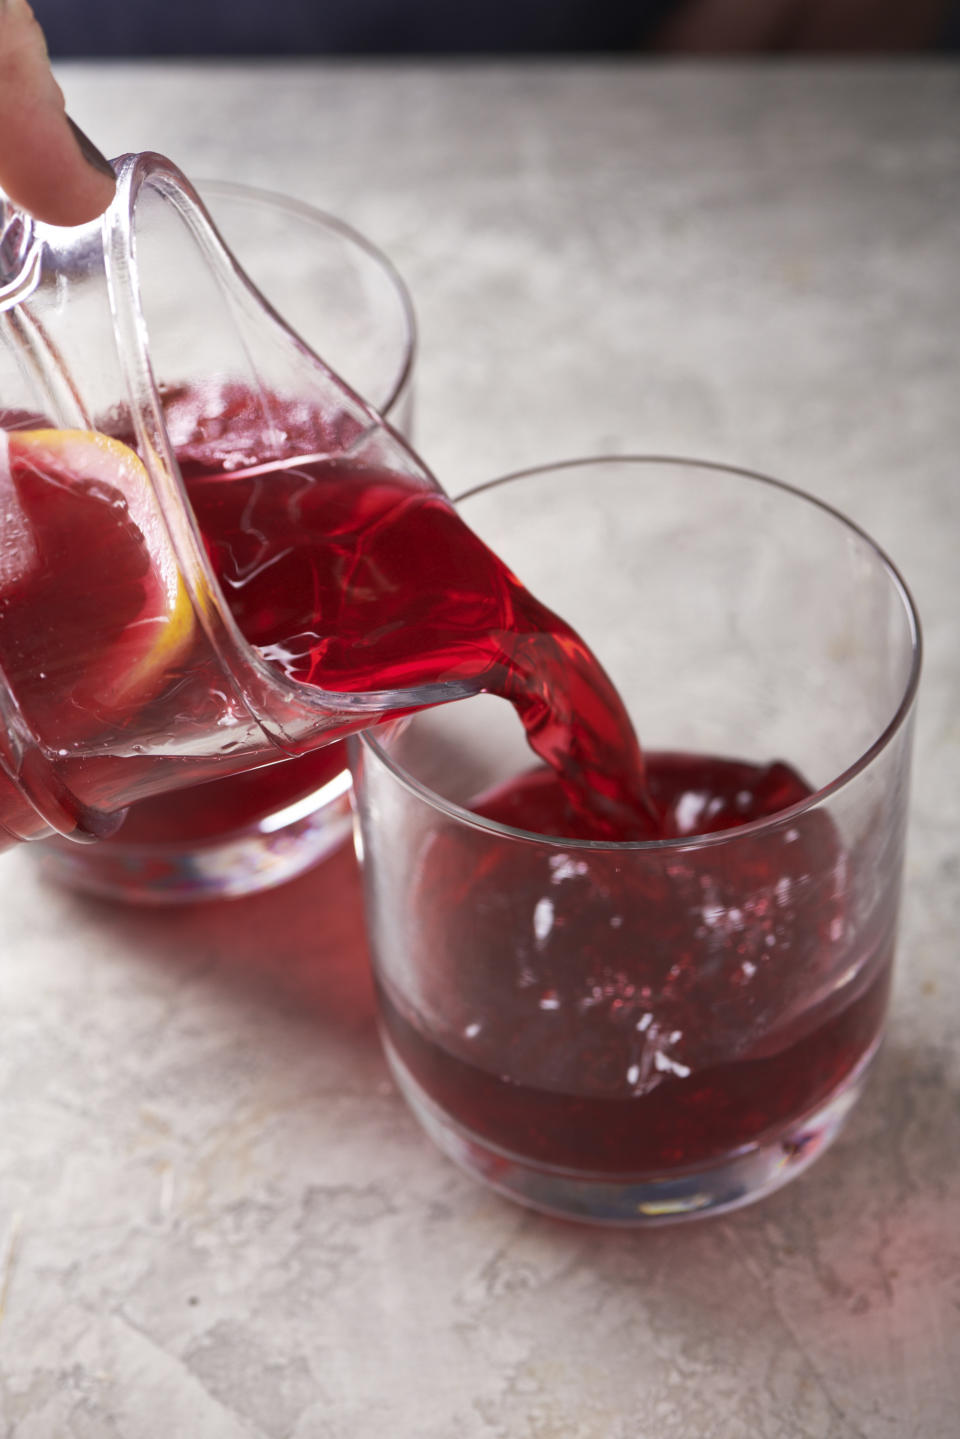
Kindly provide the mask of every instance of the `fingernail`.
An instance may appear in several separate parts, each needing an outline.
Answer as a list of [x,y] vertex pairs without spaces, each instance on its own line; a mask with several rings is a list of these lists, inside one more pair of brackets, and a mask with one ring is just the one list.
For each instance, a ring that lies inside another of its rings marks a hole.
[[113,168],[108,160],[69,116],[66,117],[84,159],[95,169],[108,176],[112,179],[116,179]]

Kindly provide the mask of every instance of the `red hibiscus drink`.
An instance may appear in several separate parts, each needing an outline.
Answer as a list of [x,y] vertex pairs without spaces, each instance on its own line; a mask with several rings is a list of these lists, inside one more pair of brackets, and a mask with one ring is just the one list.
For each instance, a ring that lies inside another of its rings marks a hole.
[[654,1223],[738,1206],[771,1191],[801,1171],[835,1135],[858,1095],[882,1032],[896,931],[919,636],[911,600],[894,569],[869,539],[835,512],[782,485],[720,466],[613,458],[528,472],[471,492],[457,504],[463,517],[544,602],[587,636],[644,737],[645,818],[629,832],[608,814],[605,834],[571,797],[569,775],[533,764],[515,722],[500,702],[483,697],[414,717],[353,741],[368,921],[385,1045],[400,1086],[430,1136],[467,1170],[534,1208],[597,1222]]
[[[574,463],[486,485],[454,507],[408,447],[264,306],[223,248],[178,171],[158,156],[120,162],[117,199],[96,232],[36,232],[18,216],[4,226],[0,362],[0,847],[46,834],[103,839],[128,804],[161,796],[152,818],[221,826],[261,802],[256,768],[289,756],[322,754],[322,745],[383,721],[381,735],[354,745],[368,923],[387,1051],[412,1106],[442,1148],[511,1195],[553,1212],[610,1222],[652,1222],[746,1203],[797,1173],[832,1137],[856,1096],[881,1033],[896,926],[920,632],[908,593],[882,552],[843,517],[785,486],[716,465],[629,459]],[[228,776],[233,789],[194,795],[171,812],[161,797]]]
[[[350,835],[349,777],[344,744],[336,742],[292,762],[154,796],[131,808],[124,822],[107,841],[83,847],[57,840],[33,851],[46,875],[71,887],[133,902],[176,903],[247,893],[285,881],[322,858]],[[282,315],[293,318],[300,334],[316,344],[327,362],[409,439],[412,427],[415,320],[407,287],[386,256],[363,236],[338,219],[295,200],[233,184],[208,181],[202,194],[227,242]],[[160,374],[169,409],[172,383],[196,376],[186,362],[193,347],[179,344],[170,357],[170,375]],[[304,259],[294,264],[277,264],[277,243]],[[205,326],[206,311],[200,308],[198,325]]]

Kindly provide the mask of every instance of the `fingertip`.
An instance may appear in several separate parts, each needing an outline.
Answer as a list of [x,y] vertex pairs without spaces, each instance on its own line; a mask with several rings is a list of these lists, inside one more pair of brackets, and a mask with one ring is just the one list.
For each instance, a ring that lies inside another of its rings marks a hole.
[[108,208],[114,197],[116,184],[112,168],[103,156],[96,166],[81,147],[73,125],[62,111],[36,111],[33,122],[16,151],[4,153],[0,178],[7,193],[16,204],[41,221],[60,226],[75,226],[96,219]]
[[25,0],[0,0],[0,185],[13,202],[44,222],[67,226],[85,223],[105,212],[115,193],[113,167],[65,113],[62,94],[51,72],[43,33]]
[[93,169],[106,176],[113,183],[115,177],[112,165],[68,114],[66,119],[82,156]]

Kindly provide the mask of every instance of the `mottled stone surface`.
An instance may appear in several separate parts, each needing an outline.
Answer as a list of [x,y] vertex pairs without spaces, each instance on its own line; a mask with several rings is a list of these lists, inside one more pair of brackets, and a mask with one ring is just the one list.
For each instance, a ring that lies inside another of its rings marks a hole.
[[292,191],[350,219],[390,251],[410,280],[420,315],[419,444],[451,489],[525,463],[613,449],[700,454],[772,471],[843,506],[893,552],[914,587],[928,638],[901,957],[887,1044],[867,1096],[838,1145],[803,1179],[755,1209],[697,1226],[640,1235],[594,1232],[529,1215],[474,1186],[428,1147],[389,1082],[374,1032],[353,861],[346,853],[282,891],[221,907],[138,914],[45,889],[25,853],[0,862],[0,1432],[11,1439],[380,1439],[954,1439],[960,1423],[960,848],[960,611],[957,336],[960,332],[960,71],[913,62],[897,67],[480,67],[62,68],[70,110],[104,150],[159,148],[190,170]]

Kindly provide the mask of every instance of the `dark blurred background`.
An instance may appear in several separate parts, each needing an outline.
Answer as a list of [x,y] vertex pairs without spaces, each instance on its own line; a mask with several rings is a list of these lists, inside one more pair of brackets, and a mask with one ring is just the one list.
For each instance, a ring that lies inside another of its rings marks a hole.
[[638,50],[714,54],[806,52],[817,53],[876,54],[956,49],[960,30],[960,0],[33,0],[33,8],[47,35],[51,55],[57,57],[353,55],[613,53]]

